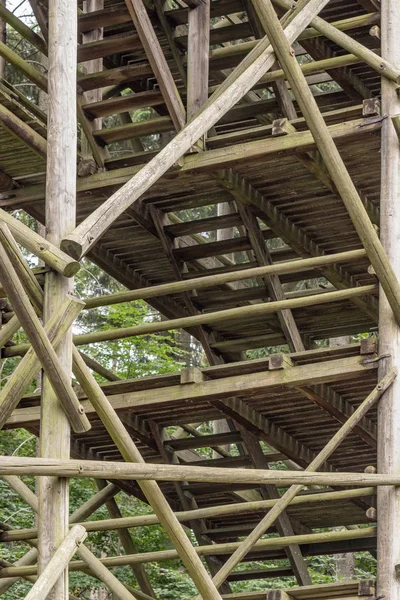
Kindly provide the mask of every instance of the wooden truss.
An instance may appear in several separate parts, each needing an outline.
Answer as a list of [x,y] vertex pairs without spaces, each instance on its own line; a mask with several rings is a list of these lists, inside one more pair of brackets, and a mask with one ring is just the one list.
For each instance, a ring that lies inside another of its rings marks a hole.
[[[0,560],[0,595],[22,577],[33,584],[26,598],[75,599],[68,589],[68,571],[84,571],[102,582],[117,598],[147,600],[156,598],[144,565],[179,558],[204,600],[308,600],[400,598],[398,525],[398,390],[400,299],[399,235],[400,9],[396,0],[180,0],[170,9],[160,0],[89,0],[74,2],[29,0],[39,27],[36,33],[0,2],[0,20],[18,33],[46,60],[47,70],[40,70],[0,40],[0,57],[47,98],[47,114],[4,79],[0,79],[0,358],[21,357],[17,367],[0,390],[0,428],[24,427],[39,437],[38,458],[1,457],[0,475],[38,517],[35,529],[18,529],[0,520],[0,543],[24,542],[31,548],[14,565]],[[126,381],[77,348],[85,345],[182,329],[201,342],[209,366],[151,378]],[[378,592],[371,580],[312,587],[307,556],[366,550],[375,556],[378,548]],[[140,299],[147,301],[166,318],[157,322],[75,335],[71,329],[80,312]],[[73,293],[73,280],[86,256],[128,288],[116,294],[79,299]],[[130,529],[161,523],[173,548],[143,553],[137,550]],[[92,532],[117,530],[125,555],[96,558],[86,541]],[[273,591],[235,593],[234,582],[294,575],[299,587]],[[68,516],[70,477],[94,477],[99,492]],[[122,490],[150,504],[152,514],[124,518],[114,496]],[[237,565],[250,560],[287,559],[287,567],[237,570]],[[122,565],[131,567],[139,588],[123,585],[110,569]],[[320,340],[369,333],[361,342],[326,348]],[[21,208],[47,228],[36,233],[10,213]],[[41,394],[25,394],[40,369],[44,373]],[[225,426],[203,435],[197,425],[214,420]],[[103,504],[110,514],[107,520],[86,520]],[[191,210],[212,205],[211,216],[193,219]],[[39,269],[29,267],[21,247],[42,261]],[[249,360],[248,350],[269,348],[269,357]],[[37,495],[19,478],[25,475],[37,476]],[[146,108],[151,118],[135,123],[132,113]],[[15,344],[12,337],[22,328],[30,343]],[[130,149],[119,156],[114,150],[120,142]],[[191,529],[198,543],[194,546],[184,530]],[[207,460],[195,450],[213,449]],[[93,371],[107,381],[99,385]],[[379,330],[379,349],[372,336]]]

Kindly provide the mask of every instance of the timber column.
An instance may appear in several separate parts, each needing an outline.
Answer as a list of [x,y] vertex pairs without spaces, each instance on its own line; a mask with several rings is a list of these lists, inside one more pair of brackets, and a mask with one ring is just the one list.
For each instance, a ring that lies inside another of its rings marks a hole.
[[[75,228],[77,123],[76,116],[77,25],[77,0],[49,0],[49,5],[48,138],[46,193],[45,215],[47,239],[59,246],[61,239]],[[40,571],[44,568],[68,532],[69,492],[67,479],[43,477],[40,482],[39,546],[40,558]],[[43,458],[70,458],[70,426],[62,407],[48,380],[44,376],[41,403],[40,451]],[[71,291],[73,281],[51,271],[46,277],[44,309],[44,321],[48,321],[53,311],[57,309],[67,292]],[[72,329],[60,347],[58,354],[66,371],[72,373]],[[48,596],[48,600],[68,600],[68,574],[67,569]]]
[[[382,86],[382,114],[388,117],[383,123],[382,138],[381,231],[381,240],[397,277],[400,278],[400,150],[399,141],[391,120],[392,116],[400,114],[400,102],[397,96],[395,84],[383,77]],[[400,580],[395,573],[395,564],[400,560],[400,488],[383,487],[378,490],[378,594],[390,600],[400,600]],[[381,399],[378,412],[378,473],[400,474],[400,379],[399,376]],[[400,68],[400,0],[383,0],[381,4],[381,17],[382,57]],[[400,369],[400,330],[383,293],[380,294],[380,354],[390,354],[391,358],[381,363],[379,376],[383,377],[390,364]]]

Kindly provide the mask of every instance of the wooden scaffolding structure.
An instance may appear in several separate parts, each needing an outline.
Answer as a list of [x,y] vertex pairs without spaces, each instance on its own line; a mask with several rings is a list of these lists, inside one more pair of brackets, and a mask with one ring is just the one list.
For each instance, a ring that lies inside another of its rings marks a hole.
[[[24,428],[38,436],[38,458],[0,457],[0,474],[38,516],[35,529],[21,529],[0,522],[0,542],[25,541],[28,553],[14,565],[0,561],[0,595],[22,577],[33,583],[27,599],[70,600],[67,572],[82,570],[101,580],[118,599],[155,599],[144,565],[180,557],[203,600],[347,600],[400,599],[399,409],[400,321],[400,2],[396,0],[179,0],[168,4],[162,0],[29,0],[40,29],[34,31],[0,2],[0,19],[40,52],[48,68],[40,70],[0,40],[0,57],[46,97],[47,111],[33,103],[3,77],[0,81],[0,241],[0,358],[22,357],[16,369],[0,391],[0,428]],[[184,329],[201,343],[209,366],[150,378],[123,380],[79,350],[79,346],[178,329]],[[378,560],[378,579],[312,585],[307,566],[307,556],[368,551]],[[84,311],[139,299],[147,300],[165,319],[132,327],[73,335],[73,321]],[[75,297],[73,280],[85,256],[126,287],[125,292],[84,299]],[[128,529],[161,523],[171,542],[171,548],[138,554]],[[98,559],[85,544],[86,536],[105,530],[118,530],[124,555]],[[100,490],[74,513],[69,515],[69,478],[94,477]],[[123,517],[114,497],[121,490],[149,503],[153,514]],[[112,566],[131,565],[139,588],[127,588],[114,576]],[[287,559],[287,567],[254,570],[244,567],[245,561]],[[234,592],[235,581],[265,579],[264,592]],[[294,576],[299,586],[277,591],[267,590],[271,577]],[[37,234],[10,213],[23,209],[46,228]],[[210,421],[228,425],[203,436],[195,425]],[[41,393],[25,394],[39,370],[44,369]],[[38,256],[44,267],[31,270],[20,248]],[[190,210],[212,205],[212,217],[194,219]],[[108,520],[86,520],[103,504],[110,511]],[[249,360],[248,350],[271,348],[269,357]],[[37,495],[22,482],[20,476],[37,475]],[[17,345],[12,337],[22,327],[31,344]],[[132,111],[148,108],[148,120],[133,122]],[[347,342],[327,347],[317,342],[347,336]],[[128,141],[132,150],[116,154],[117,143]],[[213,448],[213,458],[205,459],[195,450]],[[108,383],[98,384],[92,373],[97,371]],[[370,334],[359,342],[349,343],[357,334]],[[192,544],[186,530],[192,530],[198,545]]]

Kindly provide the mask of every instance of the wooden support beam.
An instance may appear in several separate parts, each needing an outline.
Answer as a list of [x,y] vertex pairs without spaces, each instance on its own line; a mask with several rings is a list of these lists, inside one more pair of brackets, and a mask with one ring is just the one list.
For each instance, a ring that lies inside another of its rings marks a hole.
[[[150,424],[150,428],[157,443],[158,449],[165,463],[170,464],[179,464],[179,460],[175,452],[170,450],[171,439],[166,430],[161,431],[153,420]],[[186,493],[183,488],[181,482],[177,482],[174,486],[182,509],[188,511],[197,507],[194,497]],[[198,520],[189,522],[189,526],[193,531],[199,545],[209,543],[210,539],[205,535],[206,525],[203,520]],[[215,575],[222,564],[215,556],[208,556],[204,558],[212,576]],[[231,593],[229,583],[221,589],[221,593]]]
[[121,490],[111,482],[103,487],[95,494],[84,503],[77,508],[69,517],[69,523],[72,524],[78,523],[85,520],[102,506],[112,499]]
[[101,562],[83,543],[76,550],[76,552],[93,574],[105,584],[118,599],[122,600],[137,600],[126,588]]
[[[170,263],[176,280],[182,281],[183,266],[183,262],[176,258],[174,254],[174,245],[171,239],[165,232],[165,227],[168,222],[167,217],[158,209],[154,205],[150,205],[150,213],[159,238],[163,247],[165,253]],[[218,362],[218,358],[212,351],[209,337],[204,328],[200,327],[193,332],[194,336],[199,339],[210,364]],[[188,314],[194,316],[200,314],[194,305],[189,293],[183,292],[183,298]]]
[[[316,16],[311,22],[311,26],[316,29],[321,34],[337,44],[348,52],[356,55],[372,68],[382,75],[398,84],[400,81],[400,70],[398,66],[389,60],[382,57],[370,50],[364,45],[326,21],[320,17]],[[290,0],[273,0],[274,4],[289,11],[291,7]],[[261,20],[260,14],[258,13]]]
[[14,315],[5,325],[0,328],[0,349],[4,347],[7,342],[11,340],[14,335],[20,328],[20,324],[17,316]]
[[281,63],[304,116],[309,126],[328,171],[341,197],[356,230],[365,248],[390,304],[398,323],[400,323],[400,285],[376,232],[370,220],[351,178],[322,117],[313,95],[305,79],[283,30],[270,0],[253,0],[261,21]]
[[209,483],[229,483],[233,481],[238,484],[257,486],[271,483],[281,487],[289,486],[300,486],[358,487],[399,486],[400,476],[391,474],[374,474],[339,472],[315,472],[307,471],[236,469],[232,468],[209,468],[179,465],[169,465],[145,463],[127,463],[108,461],[45,459],[21,457],[4,457],[0,466],[0,476],[9,475],[16,475],[20,476],[31,475],[42,477],[50,476],[72,478],[90,478],[101,479],[149,481],[177,481]]
[[[299,585],[311,585],[311,580],[307,566],[298,545],[292,545],[285,549],[292,569]],[[245,446],[251,458],[254,468],[259,469],[268,469],[269,465],[257,439],[254,435],[248,432],[246,428],[239,426]],[[280,537],[290,536],[294,536],[294,530],[290,519],[287,512],[283,511],[277,520],[276,524]],[[261,488],[261,495],[266,498],[279,500],[280,494],[276,486],[272,485],[266,485]]]
[[[243,205],[238,201],[237,207],[250,241],[257,264],[260,266],[272,265],[273,262],[269,251],[256,218],[247,205]],[[285,337],[291,351],[294,352],[299,352],[304,350],[304,345],[292,313],[290,310],[285,310],[278,313],[278,317]],[[276,302],[286,299],[284,290],[278,276],[273,276],[268,278],[264,278],[268,293],[272,300]]]
[[[275,59],[272,49],[267,42],[261,41],[257,50],[244,60],[246,68],[239,67],[229,79],[229,83],[224,91],[212,96],[210,101],[205,104],[200,114],[194,119],[153,159],[139,171],[139,173],[123,186],[77,227],[74,232],[64,238],[62,246],[71,256],[80,257],[87,252],[117,218],[121,214],[130,206],[166,172],[186,152],[231,108],[249,91],[262,75],[270,69]],[[308,0],[304,9],[296,10],[294,19],[285,29],[291,44],[304,28],[329,0]]]
[[109,381],[118,381],[122,379],[113,372],[108,369],[102,365],[96,360],[92,357],[80,351],[80,354],[83,359],[88,367],[100,375],[105,379]]
[[392,122],[396,132],[398,138],[400,143],[400,115],[395,115],[390,118],[392,118]]
[[[293,544],[306,545],[305,550],[311,554],[321,554],[318,547],[327,543],[325,553],[331,554],[334,549],[334,542],[350,540],[371,540],[371,545],[375,542],[376,528],[372,527],[355,530],[328,532],[300,535],[289,537],[280,537],[261,540],[253,548],[257,552],[267,551],[269,556],[271,550],[279,550]],[[159,551],[127,556],[101,558],[101,563],[107,568],[132,564],[142,564],[150,562],[158,562],[177,559],[179,554],[174,550]],[[210,555],[214,553],[225,556],[234,551],[241,542],[230,542],[222,544],[214,544],[207,546],[195,547],[196,553],[200,556]],[[0,583],[2,577],[10,577],[32,575],[36,574],[36,567],[0,568]],[[70,571],[73,572],[86,569],[86,563],[82,561],[72,561],[70,565]]]
[[164,442],[164,446],[168,446],[168,449],[175,451],[186,449],[211,448],[214,446],[232,444],[241,441],[241,434],[238,432],[226,432],[224,433],[218,433],[207,435],[201,435],[194,437],[189,437],[177,439],[169,438],[165,438]]
[[92,134],[96,143],[99,142],[106,144],[110,144],[116,142],[148,135],[172,131],[174,128],[171,118],[167,116],[157,118],[153,118],[148,120],[134,123],[129,116],[129,122],[123,124],[118,126],[96,130],[92,129]]
[[32,508],[35,513],[38,513],[39,509],[38,499],[36,495],[31,490],[19,477],[13,476],[6,476],[2,478],[7,482],[7,483],[20,497],[26,504]]
[[358,297],[377,293],[377,286],[370,285],[313,295],[256,305],[250,305],[208,313],[151,323],[130,327],[75,335],[74,339],[75,345],[82,345],[104,341],[124,338],[136,335],[141,335],[176,329],[194,327],[201,325],[209,325],[270,314],[285,310],[347,300]]
[[[170,538],[174,544],[196,586],[205,600],[220,600],[220,596],[213,584],[208,574],[187,537],[183,529],[155,481],[149,481],[140,483],[141,488]],[[145,466],[144,461],[139,451],[114,410],[77,351],[73,349],[74,369],[75,374],[83,389],[88,396],[97,413],[125,460]]]
[[[141,565],[132,565],[132,570],[142,592],[147,595],[147,597],[155,598],[155,594],[144,567]],[[122,547],[123,547],[125,554],[133,554],[137,553],[137,549],[130,532],[128,528],[124,528],[117,531],[118,535]],[[122,519],[122,514],[114,497],[112,497],[106,501],[106,507],[111,519]],[[101,491],[107,489],[106,481],[96,480],[97,485]]]
[[19,71],[29,80],[40,89],[47,92],[48,82],[47,77],[7,46],[7,45],[0,41],[0,56],[2,57]]
[[169,294],[175,294],[187,291],[203,289],[210,287],[218,286],[235,281],[279,275],[290,273],[295,273],[323,267],[342,262],[352,262],[365,258],[366,253],[364,249],[300,260],[292,261],[237,271],[176,282],[143,288],[131,291],[125,291],[112,294],[85,299],[85,308],[89,309],[142,299],[148,299]]
[[157,15],[160,26],[167,40],[180,76],[184,87],[187,83],[187,75],[177,43],[177,41],[174,36],[174,30],[169,21],[165,15],[165,8],[166,6],[163,0],[155,0],[154,5],[154,9]]
[[87,115],[92,118],[98,118],[123,113],[126,111],[134,110],[139,108],[157,106],[162,105],[164,102],[161,92],[157,90],[152,90],[150,91],[140,92],[127,95],[119,96],[97,102],[93,102],[89,104],[84,104],[82,107]]
[[23,223],[4,210],[0,208],[0,221],[7,225],[16,241],[54,270],[66,277],[71,277],[79,271],[80,267],[79,262],[73,259],[67,254],[60,250],[56,245],[45,239],[40,235],[32,230]]
[[[76,216],[77,137],[76,85],[77,77],[77,5],[73,2],[66,3],[62,0],[49,0],[48,21],[49,34],[48,39],[48,79],[49,83],[48,106],[48,124],[45,213],[46,239],[56,246],[60,246],[60,240],[74,228]],[[64,538],[68,528],[69,482],[62,478],[45,478],[39,481],[39,494],[40,510],[38,519],[39,563],[39,573],[50,563],[55,550]],[[42,383],[40,434],[40,453],[42,457],[63,459],[70,455],[71,428],[59,398],[52,388],[53,377],[44,376]],[[56,272],[46,273],[43,318],[44,325],[48,322],[67,294],[73,290],[73,281]],[[72,327],[65,337],[63,345],[55,352],[51,346],[50,355],[70,386],[72,357],[71,358]],[[65,569],[48,596],[48,600],[68,600],[68,573]],[[91,427],[86,417],[85,429]]]
[[184,107],[178,91],[161,47],[142,0],[124,0],[128,9],[153,71],[156,77],[161,91],[175,126],[178,132],[184,125],[186,120]]
[[29,4],[31,5],[32,11],[40,28],[41,33],[43,37],[47,42],[48,38],[48,21],[45,8],[40,2],[40,0],[29,0]]
[[79,549],[81,545],[87,536],[86,530],[81,525],[75,525],[70,531],[57,549],[31,589],[26,597],[26,600],[42,600],[47,597],[59,578],[73,556]]
[[[13,411],[17,406],[23,395],[41,368],[41,364],[32,346],[15,369],[0,392],[0,428],[2,428]],[[51,344],[56,348],[63,342],[66,334],[79,314],[82,308],[82,302],[75,297],[67,296],[64,300],[59,308],[51,317],[45,327],[44,330]]]
[[8,257],[14,268],[16,273],[22,284],[34,308],[37,315],[41,315],[43,303],[43,292],[39,283],[17,244],[6,224],[0,222],[0,241]]
[[77,109],[78,119],[80,123],[89,148],[92,155],[98,168],[104,169],[105,161],[109,156],[109,152],[103,147],[97,143],[97,139],[94,135],[95,130],[95,125],[88,119],[82,106],[86,104],[88,100],[86,96],[78,95],[77,100]]
[[[389,374],[385,376],[346,422],[318,454],[316,458],[309,464],[303,474],[314,472],[325,464],[327,460],[347,436],[352,431],[354,427],[378,401],[382,395],[393,383],[397,375],[396,371],[392,370]],[[241,543],[239,547],[227,561],[214,580],[217,586],[224,581],[229,574],[234,568],[248,553],[252,549],[254,545],[269,528],[290,503],[293,498],[301,491],[301,485],[295,486],[289,488],[270,512],[260,522],[250,535]]]
[[0,103],[0,125],[18,138],[22,140],[27,146],[41,157],[43,158],[46,156],[47,148],[47,143],[45,139],[25,122],[17,116],[4,105]]
[[[169,385],[159,388],[159,392],[156,396],[152,388],[139,391],[120,393],[117,388],[109,397],[109,401],[114,410],[125,412],[133,408],[148,407],[160,404],[164,409],[168,410],[169,405],[178,402],[195,402],[207,398],[207,401],[226,400],[233,396],[260,393],[282,386],[291,387],[343,381],[373,373],[377,370],[377,362],[364,361],[363,357],[353,356],[343,359],[334,359],[314,363],[311,370],[309,364],[296,366],[291,369],[266,372],[235,375],[230,374],[217,380],[211,379],[205,382],[191,385]],[[37,426],[40,417],[39,408],[34,406],[16,410],[7,422],[7,426],[16,427],[30,427]],[[81,400],[87,415],[96,413],[90,402]],[[297,457],[302,455],[302,451],[297,451]],[[312,453],[307,465],[313,458]],[[287,455],[288,449],[282,451]],[[305,453],[303,459],[307,461]]]
[[[106,38],[98,37],[98,32],[102,31],[102,27],[96,27],[95,29],[82,32],[82,42],[78,47],[78,62],[83,63],[89,61],[93,61],[115,54],[120,54],[124,52],[131,52],[142,48],[141,42],[139,36],[134,33],[121,36],[117,35]],[[87,73],[101,71],[102,65],[98,65],[98,67],[87,71]],[[87,8],[85,14],[93,11],[89,8],[89,12]],[[96,37],[93,33],[96,32]]]
[[189,122],[198,112],[208,98],[209,60],[210,36],[210,0],[203,0],[202,2],[198,2],[195,7],[192,6],[188,14],[188,37],[187,60],[187,118]]
[[[72,388],[71,383],[51,344],[44,328],[41,324],[35,312],[8,256],[3,247],[0,243],[0,280],[12,304],[16,314],[32,344],[33,348],[50,380],[53,387],[76,433],[90,430],[90,424]],[[2,225],[3,231],[6,226]]]
[[[215,517],[242,515],[262,510],[269,511],[280,499],[271,499],[269,500],[259,500],[222,505],[176,512],[176,516],[180,522],[192,521],[198,519],[209,519]],[[302,505],[328,503],[373,496],[375,492],[375,488],[370,487],[331,492],[321,491],[317,493],[299,495],[294,498],[290,505]],[[148,514],[139,516],[96,520],[82,523],[88,532],[105,531],[154,525],[159,523],[158,517],[154,514]],[[37,534],[37,529],[18,529],[14,530],[7,530],[0,534],[0,541],[8,542],[15,541],[21,541],[35,538]]]
[[[399,247],[400,231],[400,174],[399,170],[400,158],[400,147],[395,125],[392,118],[400,113],[400,99],[395,85],[383,78],[381,90],[382,112],[388,117],[383,125],[381,145],[381,181],[380,198],[382,215],[380,232],[382,243],[397,277],[400,277]],[[400,600],[400,579],[395,569],[400,553],[400,539],[395,533],[400,524],[400,516],[398,494],[394,488],[389,490],[380,489],[377,497],[378,523],[378,538],[377,542],[378,558],[377,596],[385,596],[394,600]],[[378,472],[393,473],[398,472],[398,458],[400,451],[400,440],[397,433],[400,420],[400,408],[398,400],[400,392],[400,384],[397,380],[383,397],[378,409]],[[379,377],[383,376],[393,368],[400,368],[400,331],[385,297],[381,294],[379,308],[379,352],[389,356],[380,364]],[[381,5],[381,47],[382,57],[400,68],[400,4],[394,0],[385,0]]]
[[0,17],[26,40],[41,52],[42,54],[47,55],[47,45],[44,39],[35,32],[32,28],[27,25],[12,12],[6,8],[5,4],[0,3]]

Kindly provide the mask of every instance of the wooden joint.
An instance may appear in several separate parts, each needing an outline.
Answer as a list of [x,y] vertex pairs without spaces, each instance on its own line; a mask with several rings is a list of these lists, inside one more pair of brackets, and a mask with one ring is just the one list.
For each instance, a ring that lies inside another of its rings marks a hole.
[[266,597],[265,600],[293,600],[293,596],[289,595],[285,590],[271,590],[266,593]]
[[360,355],[365,355],[376,354],[378,350],[377,342],[376,338],[372,337],[368,338],[366,338],[361,340],[360,347]]
[[79,177],[83,177],[95,174],[98,170],[96,163],[92,158],[87,159],[81,158],[78,163],[77,168],[77,176]]
[[364,473],[371,474],[376,474],[377,470],[375,466],[369,465],[371,466],[367,466],[364,470]]
[[183,384],[200,383],[204,382],[207,378],[205,374],[197,367],[190,367],[181,371],[180,376],[180,383]]
[[297,132],[295,128],[290,122],[287,118],[282,118],[273,121],[272,128],[272,137],[278,137],[292,134]]
[[375,507],[371,507],[367,509],[366,514],[367,519],[371,521],[376,522],[377,520],[377,510]]
[[400,115],[396,115],[392,117],[392,122],[396,131],[398,137],[400,142]]
[[368,117],[381,115],[381,103],[379,98],[370,98],[368,99],[364,99],[363,101],[362,116],[364,117]]
[[378,25],[374,25],[370,28],[369,33],[370,37],[374,37],[380,40],[381,38],[381,30],[379,26]]
[[375,588],[375,581],[373,580],[368,579],[364,580],[360,580],[359,582],[358,589],[358,596],[375,596],[376,591]]
[[269,357],[269,370],[276,370],[288,368],[295,366],[293,362],[288,355],[284,354],[274,354]]

